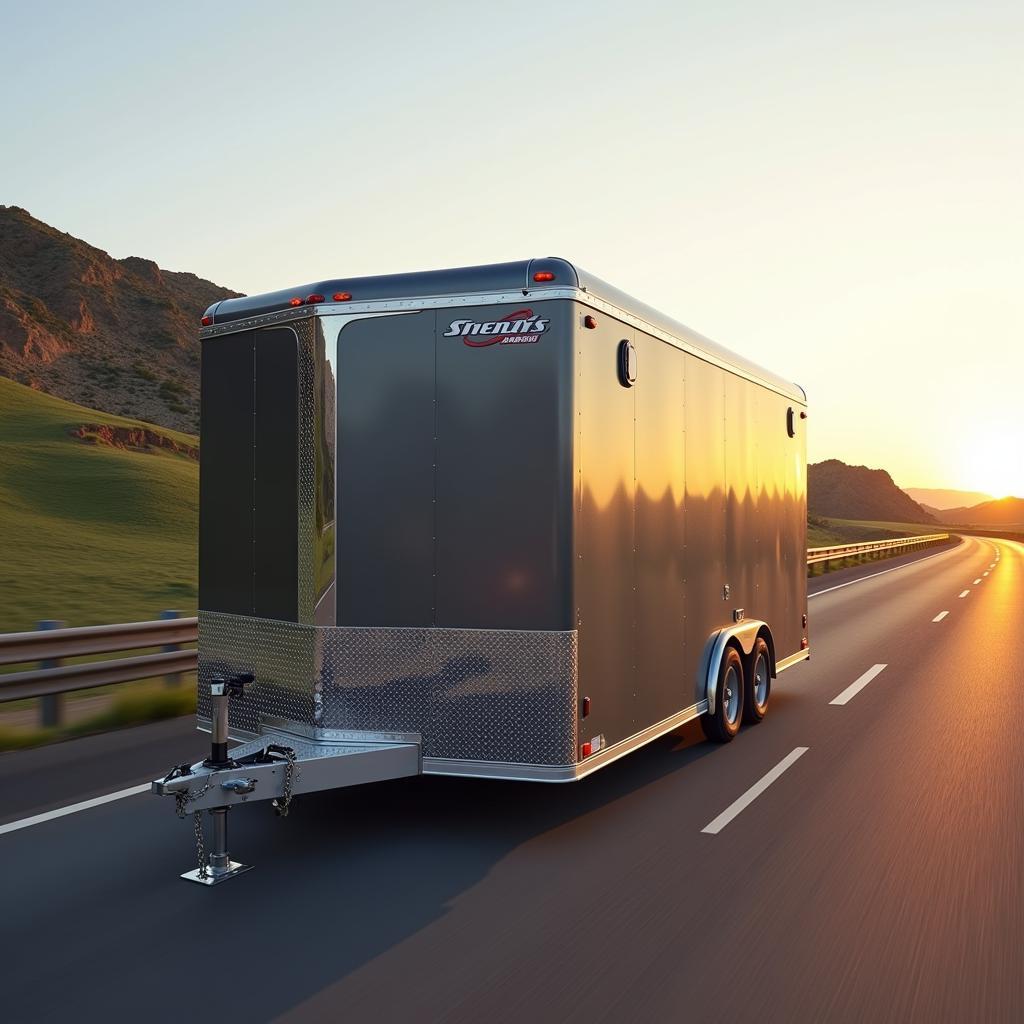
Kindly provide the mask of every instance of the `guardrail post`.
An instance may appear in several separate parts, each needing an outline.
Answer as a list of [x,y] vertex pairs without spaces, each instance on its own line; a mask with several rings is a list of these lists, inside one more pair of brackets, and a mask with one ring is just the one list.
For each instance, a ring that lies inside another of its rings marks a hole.
[[[165,685],[168,687],[175,687],[180,685],[182,677],[180,673],[173,673],[164,676]],[[180,611],[176,610],[165,610],[160,613],[160,620],[173,620],[181,617]],[[164,653],[173,652],[181,650],[181,645],[176,643],[162,645],[162,650]]]
[[[51,694],[40,698],[40,725],[45,728],[56,727],[62,723],[63,717],[63,694]],[[37,624],[37,630],[53,630],[63,628],[65,623],[58,620],[40,620]],[[40,670],[45,670],[59,667],[62,659],[45,659],[39,662]]]

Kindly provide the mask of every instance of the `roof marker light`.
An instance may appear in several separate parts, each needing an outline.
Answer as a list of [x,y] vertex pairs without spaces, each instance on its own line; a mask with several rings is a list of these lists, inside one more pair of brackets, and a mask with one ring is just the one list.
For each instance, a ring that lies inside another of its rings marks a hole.
[[201,319],[201,325],[204,327],[210,326],[214,323],[212,315],[204,315]]
[[297,307],[303,305],[303,300],[298,297],[293,297],[289,302],[290,307]]
[[597,320],[594,316],[590,315],[586,315],[583,322],[585,328],[590,329],[595,329],[597,326]]
[[352,296],[349,292],[342,291],[334,293],[332,297],[334,301],[340,302],[347,301],[351,300]]
[[305,304],[315,304],[324,302],[324,297],[322,294],[314,293],[307,296],[305,300]]
[[555,277],[554,273],[546,271],[539,271],[534,273],[533,278],[534,282],[546,282],[553,281]]

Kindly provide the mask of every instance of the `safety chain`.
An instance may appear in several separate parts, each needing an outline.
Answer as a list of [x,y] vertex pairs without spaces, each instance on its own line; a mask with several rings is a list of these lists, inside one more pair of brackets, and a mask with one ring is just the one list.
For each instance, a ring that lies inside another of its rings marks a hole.
[[207,857],[205,852],[202,819],[202,811],[198,810],[193,812],[194,834],[195,832],[198,866],[198,877],[204,879],[208,877]]
[[[207,859],[205,852],[202,821],[202,810],[195,810],[193,814],[194,831],[196,842],[199,878],[204,879],[208,877]],[[202,789],[194,794],[187,790],[175,792],[175,809],[178,818],[184,819],[188,804],[200,799],[212,787],[208,779]]]
[[208,778],[202,789],[195,793],[185,790],[175,792],[175,808],[177,817],[184,820],[188,804],[189,804],[199,799],[211,788],[211,784]]
[[295,752],[289,747],[282,747],[278,750],[287,760],[284,776],[283,795],[280,800],[276,799],[271,802],[276,814],[281,817],[288,817],[293,791],[293,779],[295,771]]

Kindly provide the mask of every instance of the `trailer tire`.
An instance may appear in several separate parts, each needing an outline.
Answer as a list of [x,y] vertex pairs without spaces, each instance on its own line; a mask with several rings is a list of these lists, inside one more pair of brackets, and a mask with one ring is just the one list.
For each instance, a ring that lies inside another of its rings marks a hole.
[[744,708],[743,721],[749,723],[756,723],[761,721],[767,713],[771,687],[771,665],[769,648],[764,638],[759,636],[755,642],[747,663],[746,684],[744,695]]
[[737,649],[730,645],[725,648],[718,673],[715,708],[701,716],[701,725],[705,735],[710,741],[722,743],[731,741],[739,730],[743,718],[744,700],[744,670],[743,661]]

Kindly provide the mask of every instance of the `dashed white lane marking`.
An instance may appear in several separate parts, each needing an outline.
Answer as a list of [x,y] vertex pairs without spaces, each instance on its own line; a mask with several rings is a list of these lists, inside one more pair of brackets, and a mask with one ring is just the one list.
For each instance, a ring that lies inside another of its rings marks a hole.
[[964,598],[968,596],[970,592],[969,590],[965,590],[959,594],[959,598]]
[[864,673],[854,682],[833,699],[829,704],[841,706],[846,704],[884,670],[888,666],[884,664],[876,664]]
[[989,565],[989,570],[991,570],[995,568],[995,563],[993,563]]
[[978,578],[973,581],[973,585],[978,585],[982,582],[982,578]]
[[748,806],[771,785],[803,755],[810,748],[804,747],[797,747],[734,802],[702,829],[702,833],[717,834]]
[[27,818],[5,824],[0,826],[0,835],[5,834],[26,828],[51,820],[151,790],[151,783],[145,783],[119,791],[94,798],[53,810]]
[[933,618],[932,622],[940,622],[949,614],[948,610],[943,610],[945,611],[940,612],[937,616]]
[[989,571],[986,571],[983,573],[983,577],[987,577],[989,575]]

